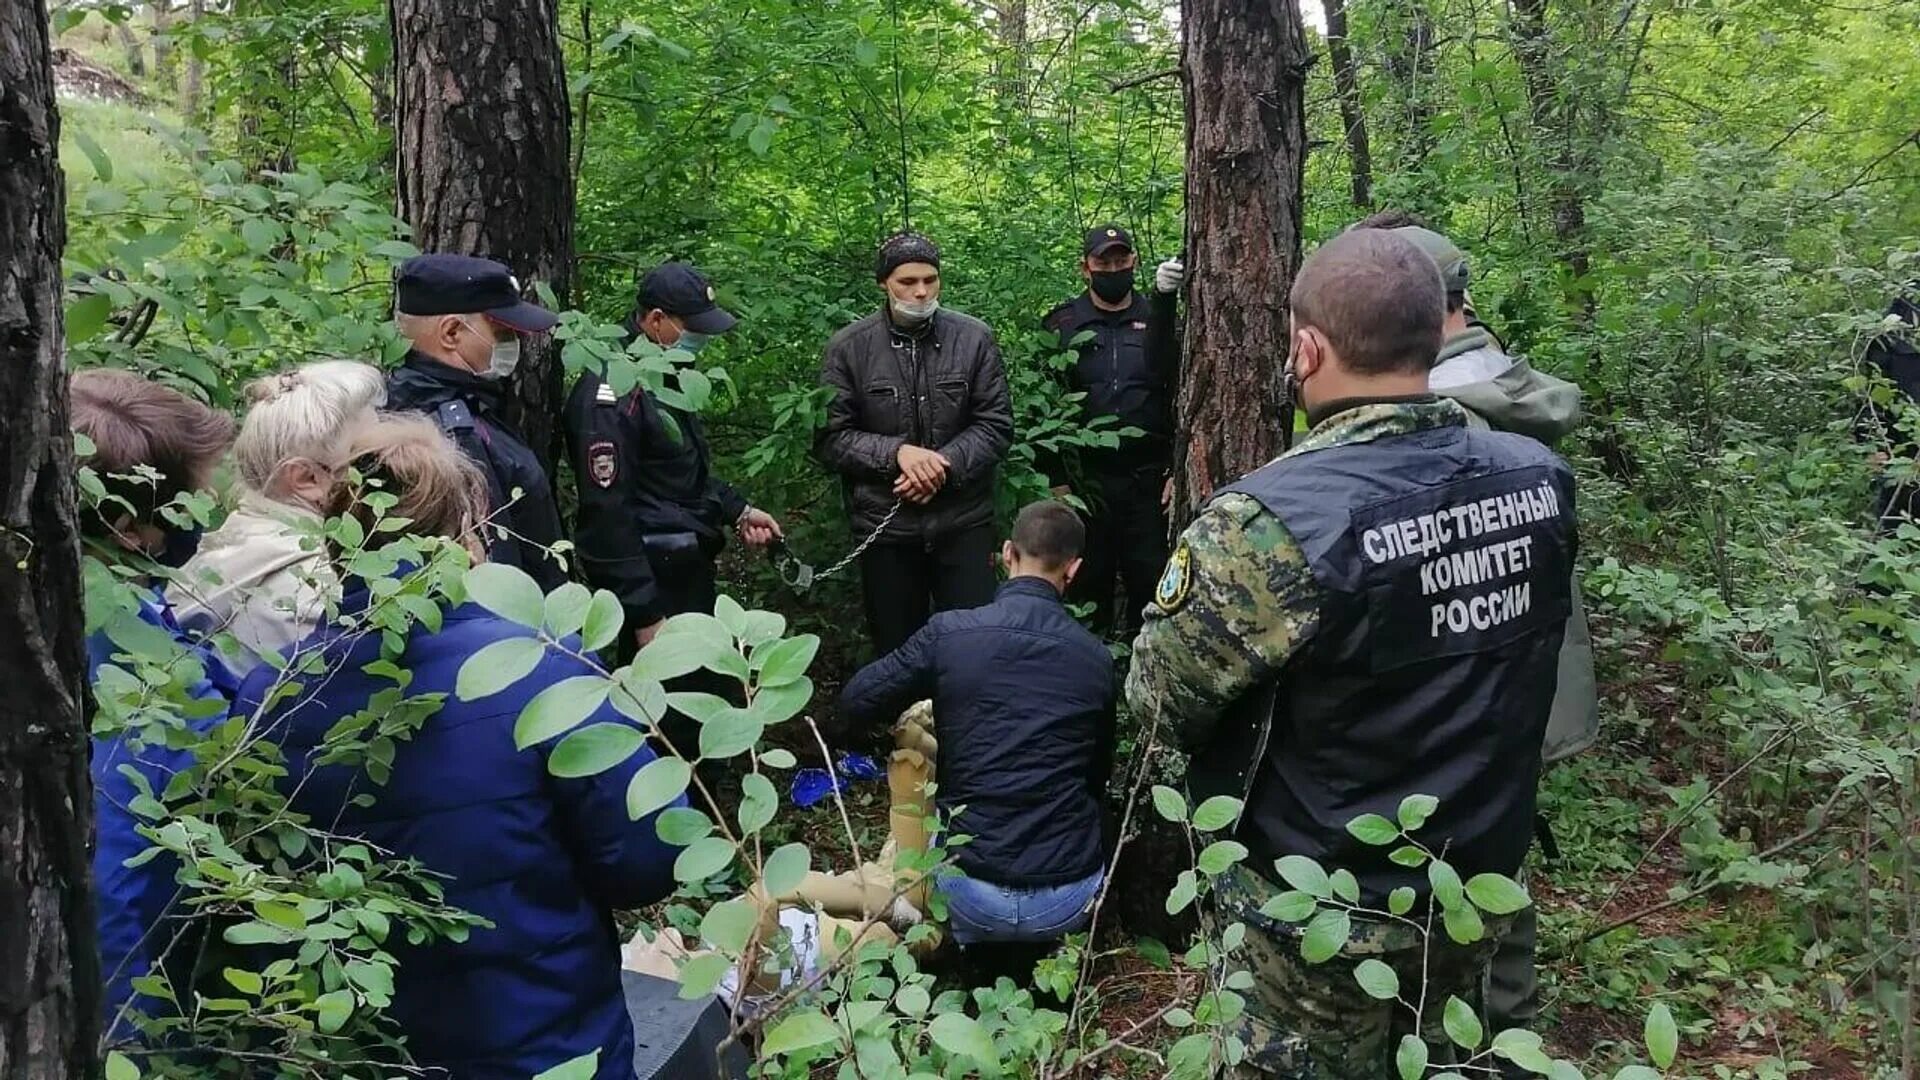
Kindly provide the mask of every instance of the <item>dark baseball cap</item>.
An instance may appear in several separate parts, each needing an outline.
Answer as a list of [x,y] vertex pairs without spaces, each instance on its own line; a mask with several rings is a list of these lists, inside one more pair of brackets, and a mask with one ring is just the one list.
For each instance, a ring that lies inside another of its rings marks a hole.
[[1122,246],[1131,251],[1135,250],[1132,238],[1129,232],[1117,224],[1110,223],[1093,227],[1086,234],[1083,247],[1083,256],[1090,257],[1098,255],[1115,246]]
[[402,314],[428,316],[480,313],[518,332],[533,333],[549,331],[559,322],[554,312],[521,299],[518,281],[506,265],[487,259],[451,254],[423,254],[407,260],[399,269],[396,282],[396,307]]
[[737,324],[737,317],[716,305],[714,289],[708,279],[687,262],[669,262],[656,267],[644,276],[638,291],[637,306],[641,315],[656,308],[679,318],[688,330],[704,334],[725,334]]

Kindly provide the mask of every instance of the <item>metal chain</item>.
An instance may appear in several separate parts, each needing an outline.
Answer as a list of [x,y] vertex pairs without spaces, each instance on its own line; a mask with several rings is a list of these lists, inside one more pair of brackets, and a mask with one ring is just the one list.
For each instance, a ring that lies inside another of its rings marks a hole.
[[897,499],[875,528],[847,554],[824,570],[816,572],[813,567],[793,554],[783,543],[775,556],[777,570],[784,582],[798,591],[805,591],[817,583],[838,574],[854,562],[877,541],[897,516],[905,504],[905,499]]

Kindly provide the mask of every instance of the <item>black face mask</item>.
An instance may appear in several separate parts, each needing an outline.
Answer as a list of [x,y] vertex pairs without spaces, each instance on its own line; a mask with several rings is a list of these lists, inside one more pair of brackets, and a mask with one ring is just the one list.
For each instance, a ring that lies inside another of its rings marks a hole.
[[1132,267],[1124,270],[1102,271],[1091,271],[1090,276],[1090,287],[1095,296],[1108,304],[1116,304],[1127,298],[1134,289],[1135,271]]

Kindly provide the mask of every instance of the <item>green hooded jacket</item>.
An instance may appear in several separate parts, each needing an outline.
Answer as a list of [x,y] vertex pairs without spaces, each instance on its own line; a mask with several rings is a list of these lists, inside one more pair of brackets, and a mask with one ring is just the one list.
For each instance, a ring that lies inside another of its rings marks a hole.
[[[1445,341],[1429,380],[1434,393],[1457,402],[1468,410],[1471,421],[1492,429],[1525,435],[1550,446],[1573,430],[1579,421],[1581,392],[1577,385],[1534,370],[1524,358],[1510,357],[1484,327],[1473,326]],[[1595,743],[1598,734],[1599,714],[1593,645],[1576,572],[1573,584],[1573,605],[1560,655],[1555,696],[1543,749],[1543,759],[1549,764],[1571,757]]]

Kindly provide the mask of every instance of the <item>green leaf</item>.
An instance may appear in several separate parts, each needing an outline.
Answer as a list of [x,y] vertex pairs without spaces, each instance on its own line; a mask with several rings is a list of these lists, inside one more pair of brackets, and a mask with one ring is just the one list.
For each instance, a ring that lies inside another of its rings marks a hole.
[[787,1054],[838,1041],[841,1031],[824,1013],[816,1009],[807,1009],[788,1015],[770,1029],[760,1050],[764,1058]]
[[75,143],[87,158],[98,180],[103,184],[110,184],[114,176],[114,168],[110,157],[98,143],[84,130],[77,126],[65,129],[72,134]]
[[1464,904],[1443,910],[1443,922],[1449,938],[1459,944],[1470,944],[1482,940],[1485,935],[1484,923],[1476,908]]
[[256,972],[230,967],[226,967],[222,973],[225,980],[237,990],[247,995],[257,995],[261,993],[264,983],[262,977]]
[[329,1034],[337,1033],[345,1024],[352,1014],[354,1007],[354,999],[351,991],[340,989],[321,994],[315,1001],[317,1013],[317,1026],[322,1033]]
[[141,1074],[139,1068],[120,1051],[110,1051],[107,1057],[104,1069],[106,1080],[138,1080]]
[[533,1080],[591,1080],[597,1074],[600,1050],[596,1049],[588,1053],[574,1058],[536,1074]]
[[1425,1073],[1429,1059],[1429,1049],[1423,1040],[1416,1034],[1407,1034],[1402,1037],[1396,1052],[1396,1068],[1401,1080],[1421,1080]]
[[736,956],[744,949],[758,922],[758,905],[751,900],[737,898],[714,905],[701,920],[700,936],[711,945]]
[[911,983],[900,988],[894,998],[894,1005],[905,1015],[916,1018],[925,1014],[931,1006],[931,999],[927,990],[919,985]]
[[742,637],[746,622],[746,610],[730,595],[722,594],[717,597],[713,614],[735,639]]
[[811,678],[803,677],[797,680],[773,687],[761,687],[755,694],[748,711],[764,726],[771,726],[785,721],[800,713],[812,698],[814,687]]
[[523,750],[572,730],[605,703],[612,684],[607,678],[597,675],[573,676],[549,686],[534,697],[522,711],[514,726],[515,747]]
[[1165,909],[1169,915],[1177,914],[1183,910],[1197,898],[1198,890],[1197,878],[1192,870],[1181,870],[1178,875],[1175,885],[1170,891],[1165,903]]
[[665,682],[701,669],[709,660],[731,650],[714,645],[711,641],[694,634],[668,635],[663,631],[637,653],[630,667],[634,678],[655,682]]
[[770,117],[762,117],[748,133],[747,140],[750,151],[757,156],[764,156],[769,152],[773,138],[777,131],[777,121]]
[[584,626],[594,595],[583,585],[570,581],[561,585],[544,599],[544,621],[547,629],[556,639],[577,633]]
[[463,661],[456,679],[455,696],[463,702],[477,701],[506,689],[528,675],[537,667],[545,652],[544,643],[533,637],[516,637],[493,642],[483,647]]
[[1400,826],[1405,832],[1412,833],[1423,827],[1438,805],[1438,798],[1424,794],[1413,794],[1403,799],[1398,808],[1396,816]]
[[703,881],[724,869],[732,862],[735,852],[734,844],[723,838],[709,836],[696,841],[681,851],[675,861],[674,870],[675,879],[683,883],[691,883]]
[[776,687],[793,682],[803,677],[818,651],[820,640],[817,635],[803,634],[780,642],[767,650],[759,672],[759,685],[764,688]]
[[1663,1070],[1671,1066],[1677,1054],[1679,1037],[1676,1022],[1668,1006],[1664,1002],[1655,1004],[1649,1011],[1645,1023],[1644,1039],[1650,1056],[1655,1066]]
[[777,612],[750,610],[745,613],[742,625],[737,633],[741,643],[750,648],[778,639],[786,630],[786,618]]
[[990,1034],[977,1020],[957,1011],[937,1015],[927,1029],[934,1042],[950,1054],[968,1058],[985,1065],[996,1066],[999,1062],[999,1055]]
[[737,756],[750,748],[760,739],[764,729],[758,720],[748,711],[728,707],[724,713],[701,727],[699,734],[699,751],[701,758],[709,760],[722,760]]
[[1376,814],[1364,814],[1347,823],[1346,830],[1363,843],[1373,846],[1385,846],[1392,843],[1400,837],[1400,828],[1384,817]]
[[624,613],[617,597],[609,591],[602,589],[594,593],[581,631],[585,648],[596,652],[606,648],[616,641],[623,624]]
[[693,770],[686,761],[676,757],[660,757],[641,768],[629,782],[626,798],[628,817],[636,821],[678,799],[688,788]]
[[775,850],[767,859],[764,865],[763,883],[769,896],[778,897],[788,894],[798,887],[810,869],[810,853],[805,843],[788,843]]
[[759,761],[770,768],[781,769],[789,769],[797,766],[797,760],[791,752],[783,748],[776,747],[759,755]]
[[1351,930],[1351,918],[1346,910],[1327,908],[1319,911],[1308,924],[1302,937],[1301,950],[1302,957],[1310,963],[1321,963],[1337,955],[1348,942]]
[[738,817],[743,835],[750,835],[765,827],[774,817],[778,804],[778,796],[773,784],[762,774],[750,773],[742,778],[742,797],[738,810]]
[[1429,857],[1426,852],[1417,847],[1409,845],[1397,848],[1389,854],[1389,860],[1397,865],[1412,868],[1416,868],[1426,863]]
[[1193,828],[1203,832],[1211,832],[1223,829],[1234,823],[1239,817],[1242,805],[1239,799],[1222,795],[1208,798],[1195,809],[1192,819]]
[[1168,821],[1178,823],[1185,821],[1187,811],[1185,799],[1180,793],[1169,787],[1157,784],[1152,786],[1151,793],[1156,811]]
[[1358,984],[1368,996],[1377,1000],[1389,1001],[1397,999],[1400,987],[1398,976],[1392,967],[1375,958],[1366,958],[1357,965],[1353,974]]
[[548,770],[554,777],[577,778],[596,775],[623,763],[637,751],[645,740],[641,732],[626,724],[602,721],[569,733],[554,749],[548,760]]
[[1613,1080],[1663,1080],[1662,1074],[1658,1071],[1643,1065],[1627,1065],[1614,1074]]
[[285,928],[269,925],[255,920],[230,926],[224,930],[222,936],[227,942],[237,945],[245,946],[275,944],[283,944],[296,940],[296,935]]
[[1249,851],[1243,844],[1229,840],[1222,840],[1211,844],[1201,852],[1197,860],[1197,866],[1201,872],[1210,876],[1218,876],[1246,857]]
[[1412,887],[1403,886],[1394,889],[1388,896],[1388,909],[1390,913],[1397,916],[1407,914],[1415,904],[1417,897],[1416,891]]
[[1551,1074],[1553,1066],[1552,1059],[1544,1051],[1540,1035],[1518,1028],[1503,1030],[1495,1034],[1491,1042],[1491,1048],[1494,1054],[1538,1074]]
[[879,46],[869,38],[860,38],[855,41],[853,52],[855,63],[862,67],[871,67],[879,62]]
[[711,995],[733,965],[732,960],[721,953],[704,953],[687,960],[679,969],[680,988],[677,995],[683,1000],[696,1000]]
[[270,219],[255,216],[246,218],[241,224],[241,237],[250,251],[258,255],[265,255],[281,242],[285,234],[278,223]]
[[632,666],[620,668],[615,674],[616,687],[609,695],[609,702],[622,714],[652,729],[666,714],[669,708],[666,691],[661,683],[649,680],[637,674]]
[[1524,909],[1531,902],[1526,890],[1516,882],[1502,875],[1487,873],[1476,875],[1465,883],[1465,893],[1475,906],[1493,915],[1508,915]]
[[1141,958],[1154,967],[1161,970],[1168,970],[1171,966],[1171,957],[1169,949],[1164,943],[1153,937],[1142,937],[1137,942],[1136,949]]
[[499,563],[483,563],[465,572],[464,583],[469,599],[497,615],[522,626],[537,630],[543,625],[545,614],[545,598],[537,584],[523,571],[516,567]]
[[67,343],[71,345],[82,343],[97,335],[105,325],[113,310],[111,299],[103,293],[92,293],[79,298],[66,309],[64,326]]
[[663,842],[678,847],[684,847],[705,836],[712,834],[716,827],[702,810],[687,806],[675,806],[661,810],[655,821],[655,833]]
[[1459,997],[1450,995],[1443,1010],[1443,1026],[1449,1038],[1457,1045],[1469,1050],[1478,1050],[1484,1037],[1481,1021],[1474,1009]]
[[1276,870],[1284,882],[1319,899],[1328,899],[1332,893],[1329,877],[1322,867],[1313,859],[1299,855],[1288,855],[1276,861]]
[[1259,909],[1261,914],[1267,917],[1290,923],[1302,922],[1311,917],[1318,907],[1317,901],[1310,893],[1290,889],[1270,899]]
[[1358,904],[1360,897],[1359,887],[1355,875],[1344,867],[1336,870],[1329,876],[1330,885],[1336,897],[1349,903]]
[[1464,895],[1464,888],[1456,871],[1447,862],[1436,860],[1428,866],[1428,877],[1434,898],[1444,908],[1449,909],[1461,906]]
[[1212,1063],[1214,1035],[1208,1032],[1196,1032],[1182,1037],[1166,1052],[1167,1068],[1164,1080],[1200,1080],[1211,1075],[1214,1067]]
[[398,260],[408,259],[421,254],[420,250],[410,242],[399,239],[391,239],[382,242],[372,248],[370,253],[377,256]]

